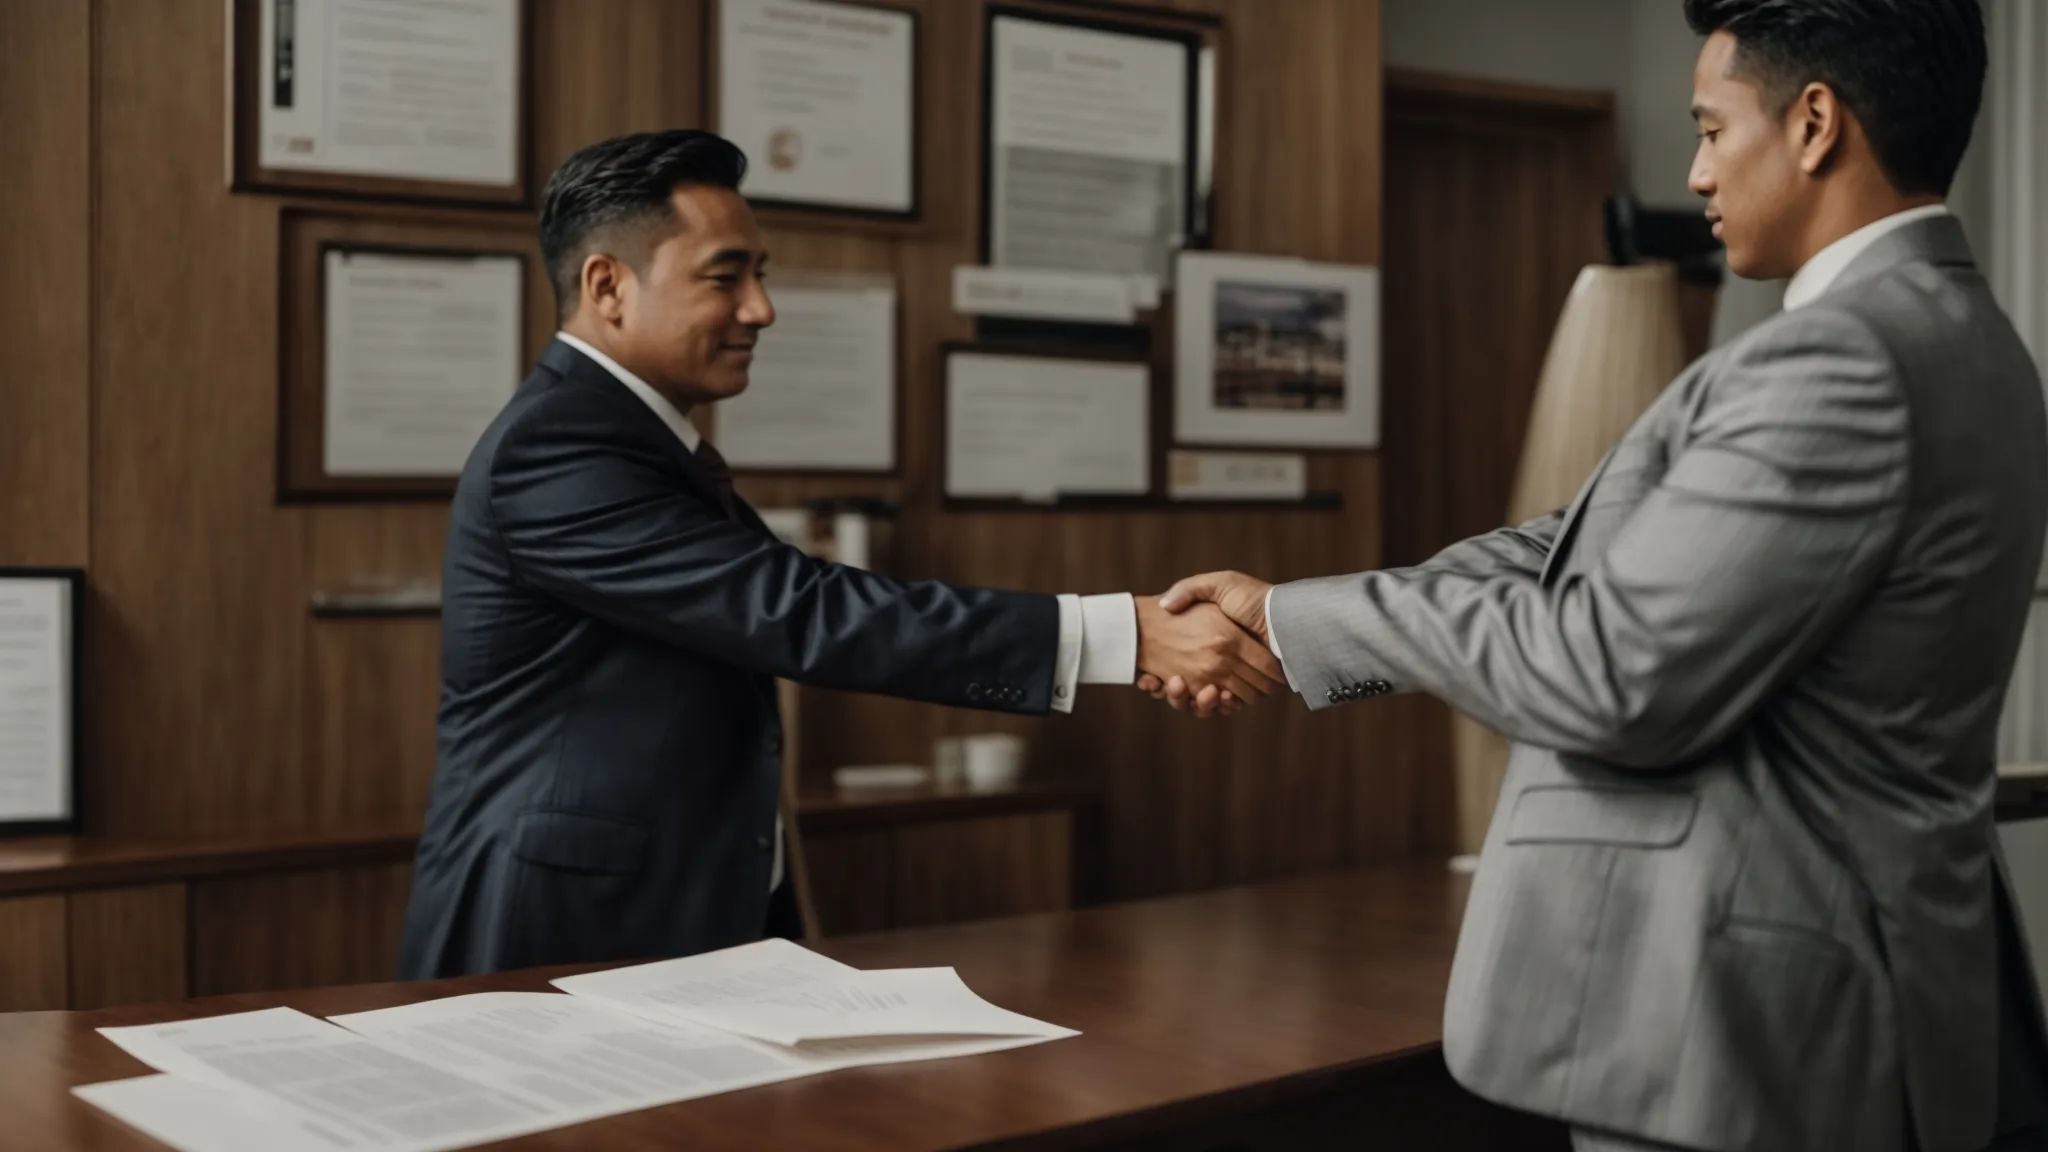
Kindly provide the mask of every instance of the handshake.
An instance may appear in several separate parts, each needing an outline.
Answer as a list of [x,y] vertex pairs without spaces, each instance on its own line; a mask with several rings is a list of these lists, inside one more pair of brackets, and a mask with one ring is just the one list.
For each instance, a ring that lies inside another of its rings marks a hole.
[[1193,710],[1198,717],[1233,714],[1243,707],[1287,686],[1285,674],[1271,647],[1265,605],[1271,584],[1236,572],[1217,572],[1183,579],[1158,599],[1135,597],[1138,637],[1136,687],[1178,710]]

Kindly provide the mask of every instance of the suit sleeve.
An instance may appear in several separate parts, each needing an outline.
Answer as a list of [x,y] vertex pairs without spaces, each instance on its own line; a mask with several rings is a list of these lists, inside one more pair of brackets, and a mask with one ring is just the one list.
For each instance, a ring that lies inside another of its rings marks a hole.
[[1416,566],[1417,570],[1460,572],[1476,576],[1517,573],[1536,577],[1544,568],[1563,522],[1564,514],[1560,509],[1517,525],[1505,527],[1453,544]]
[[543,405],[507,432],[491,462],[490,512],[519,580],[618,627],[750,671],[823,687],[878,693],[942,704],[1041,714],[1050,708],[1060,616],[1055,597],[922,582],[907,583],[855,568],[823,562],[750,527],[731,522],[685,486],[662,447],[560,405]]
[[1312,708],[1332,689],[1372,679],[1433,694],[1514,740],[1625,766],[1652,768],[1684,764],[1726,738],[1827,639],[1881,577],[1898,536],[1909,485],[1908,407],[1888,351],[1859,319],[1817,310],[1758,336],[1705,386],[1688,427],[1689,439],[1661,481],[1620,524],[1598,561],[1545,587],[1525,565],[1435,564],[1282,585],[1272,599],[1275,625],[1288,631],[1295,674]]

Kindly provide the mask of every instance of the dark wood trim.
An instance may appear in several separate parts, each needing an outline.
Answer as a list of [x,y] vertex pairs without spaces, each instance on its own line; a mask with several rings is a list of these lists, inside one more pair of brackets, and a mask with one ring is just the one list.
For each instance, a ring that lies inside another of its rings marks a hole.
[[228,60],[229,144],[228,181],[231,191],[332,196],[348,199],[506,209],[525,209],[532,203],[534,35],[532,0],[519,0],[518,25],[514,184],[504,187],[451,181],[417,180],[328,172],[264,168],[260,164],[261,56],[261,0],[231,0]]
[[798,792],[797,809],[805,833],[824,833],[953,820],[989,818],[1054,811],[1074,811],[1097,804],[1102,800],[1098,789],[1078,781],[1024,780],[1010,788],[981,792],[928,785],[914,788],[838,791],[813,785]]
[[1608,90],[1562,88],[1427,71],[1390,67],[1383,69],[1383,85],[1387,95],[1387,116],[1397,116],[1406,106],[1427,105],[1504,106],[1522,110],[1600,117],[1615,114],[1615,96]]
[[49,837],[0,844],[0,897],[241,875],[262,874],[410,862],[416,848],[417,830],[397,827],[372,827],[346,831],[180,840],[91,837]]
[[[183,839],[46,836],[0,842],[0,897],[199,879],[407,863],[414,858],[419,831],[411,825],[388,824],[329,831]],[[796,806],[804,833],[829,832],[1064,810],[1077,811],[1100,802],[1098,790],[1076,782],[1027,780],[1011,788],[984,792],[936,789],[842,793],[822,789],[799,793]]]

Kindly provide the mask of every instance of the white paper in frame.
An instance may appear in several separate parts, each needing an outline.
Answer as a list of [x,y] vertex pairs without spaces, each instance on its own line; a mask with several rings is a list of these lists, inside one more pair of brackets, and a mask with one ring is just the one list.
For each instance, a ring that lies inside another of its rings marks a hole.
[[1371,449],[1379,447],[1379,317],[1378,270],[1372,267],[1318,263],[1298,259],[1184,251],[1176,266],[1175,440],[1186,444]]

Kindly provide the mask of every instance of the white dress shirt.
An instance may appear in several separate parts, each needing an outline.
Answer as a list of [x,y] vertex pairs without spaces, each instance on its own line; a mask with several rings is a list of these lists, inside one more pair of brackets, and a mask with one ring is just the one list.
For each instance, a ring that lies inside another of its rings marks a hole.
[[[1784,293],[1783,308],[1789,310],[1806,305],[1819,297],[1854,260],[1881,237],[1901,227],[1919,220],[1947,214],[1948,210],[1944,204],[1932,204],[1901,211],[1872,222],[1834,241],[1808,260],[1791,279]],[[1265,598],[1269,647],[1286,672],[1286,663],[1271,613],[1272,589]],[[1287,672],[1289,687],[1298,693],[1291,672]]]
[[[1128,593],[1087,596],[1058,595],[1059,631],[1051,706],[1057,712],[1071,713],[1078,683],[1132,684],[1136,677],[1137,631],[1134,602]],[[701,433],[669,399],[589,343],[573,335],[558,331],[555,338],[583,353],[606,370],[653,411],[694,456],[701,443]],[[771,891],[780,886],[783,872],[782,828],[778,817]]]

